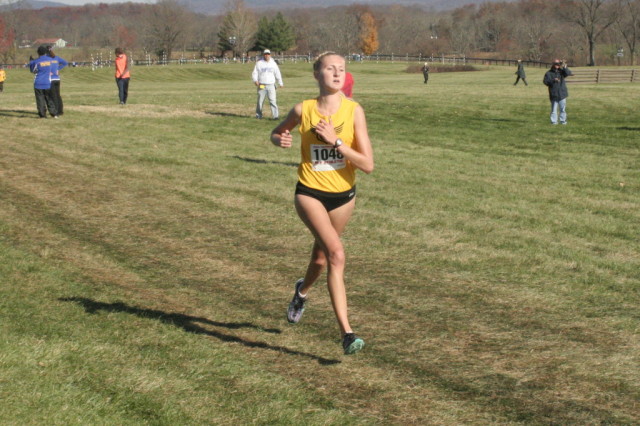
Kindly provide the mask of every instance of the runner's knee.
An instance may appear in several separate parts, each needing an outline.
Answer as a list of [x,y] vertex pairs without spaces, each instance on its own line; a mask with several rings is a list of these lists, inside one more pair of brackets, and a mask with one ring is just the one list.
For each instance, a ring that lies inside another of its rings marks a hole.
[[327,262],[327,258],[322,250],[314,250],[311,261],[311,263],[320,267],[326,267]]
[[328,261],[331,266],[336,267],[342,267],[345,265],[346,259],[345,253],[343,248],[340,244],[339,248],[338,246],[328,250]]

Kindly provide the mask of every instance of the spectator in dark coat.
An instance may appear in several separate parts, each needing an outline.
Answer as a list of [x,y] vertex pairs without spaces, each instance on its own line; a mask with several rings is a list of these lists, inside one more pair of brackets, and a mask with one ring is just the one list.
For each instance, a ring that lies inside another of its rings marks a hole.
[[522,79],[522,80],[527,87],[528,85],[526,81],[526,76],[524,68],[524,65],[520,59],[517,62],[517,70],[515,74],[517,75],[516,82],[515,80],[514,86],[518,84],[519,80]]
[[60,76],[59,71],[68,65],[68,62],[54,53],[52,46],[48,46],[48,54],[51,59],[51,95],[56,106],[57,114],[59,116],[63,114],[63,103],[60,92]]
[[[550,120],[553,125],[558,124],[558,117],[561,124],[567,124],[566,101],[568,94],[565,78],[573,75],[564,60],[555,59],[551,68],[544,76],[543,83],[548,87],[551,106]],[[558,109],[559,111],[559,118],[558,115]]]
[[424,84],[426,84],[428,83],[429,75],[429,70],[430,70],[427,62],[425,62],[423,67],[421,69],[424,79]]

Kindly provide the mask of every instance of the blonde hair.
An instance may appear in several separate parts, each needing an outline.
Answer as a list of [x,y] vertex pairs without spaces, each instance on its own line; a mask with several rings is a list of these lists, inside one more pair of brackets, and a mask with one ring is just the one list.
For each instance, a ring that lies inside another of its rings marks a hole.
[[338,56],[344,59],[344,57],[340,54],[333,51],[325,51],[317,56],[314,63],[313,64],[313,71],[317,73],[320,69],[322,62],[323,59],[328,56]]

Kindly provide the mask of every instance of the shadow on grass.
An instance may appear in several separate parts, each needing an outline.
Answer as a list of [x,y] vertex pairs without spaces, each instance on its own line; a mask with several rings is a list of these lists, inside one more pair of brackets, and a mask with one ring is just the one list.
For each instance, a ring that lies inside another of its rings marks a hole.
[[304,352],[289,349],[285,347],[272,345],[262,342],[251,341],[232,335],[204,328],[198,324],[203,324],[231,329],[249,328],[275,334],[281,334],[281,329],[270,328],[266,329],[251,323],[233,323],[212,321],[206,318],[142,308],[131,306],[121,302],[108,303],[100,302],[91,299],[79,297],[59,298],[60,301],[77,303],[83,307],[87,313],[94,314],[100,311],[113,312],[120,312],[138,316],[138,317],[154,319],[170,325],[173,325],[191,333],[211,336],[225,342],[232,342],[241,344],[247,347],[265,349],[288,354],[307,357],[315,360],[322,365],[331,365],[340,363],[342,361],[328,359]]
[[205,111],[205,113],[210,115],[224,117],[246,118],[252,118],[251,116],[239,114],[223,112],[215,111]]
[[473,120],[478,121],[495,122],[516,123],[525,123],[525,120],[514,119],[508,118],[485,118],[477,117],[475,118],[470,118]]
[[18,110],[0,110],[0,116],[10,117],[25,118],[31,118],[38,117],[38,113],[36,111]]
[[234,158],[247,162],[249,162],[259,164],[268,164],[283,165],[293,167],[298,167],[299,164],[294,162],[269,161],[260,159],[256,159],[238,156],[236,155],[231,157]]
[[624,126],[622,127],[618,127],[617,130],[637,131],[640,131],[640,127],[632,127]]

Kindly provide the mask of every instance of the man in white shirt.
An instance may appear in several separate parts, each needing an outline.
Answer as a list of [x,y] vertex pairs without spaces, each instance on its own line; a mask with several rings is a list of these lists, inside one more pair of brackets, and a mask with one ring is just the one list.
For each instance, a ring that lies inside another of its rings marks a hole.
[[283,88],[283,83],[280,71],[278,65],[271,57],[270,50],[266,49],[263,53],[263,59],[257,62],[252,73],[252,78],[258,89],[258,97],[256,109],[256,118],[261,119],[263,115],[262,110],[265,96],[268,96],[272,114],[272,118],[275,120],[279,118],[278,108],[276,102],[276,82]]

